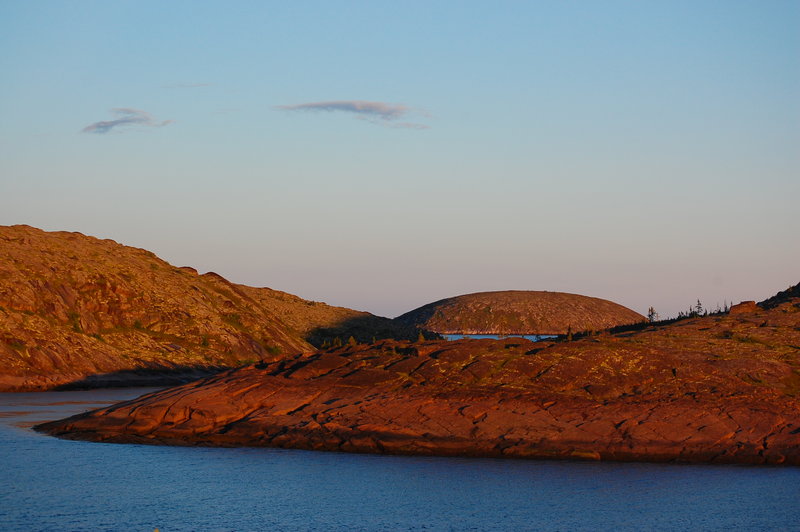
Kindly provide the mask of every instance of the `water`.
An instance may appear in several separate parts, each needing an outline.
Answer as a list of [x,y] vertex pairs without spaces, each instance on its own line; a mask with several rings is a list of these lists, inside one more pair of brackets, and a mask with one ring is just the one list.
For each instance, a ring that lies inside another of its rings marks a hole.
[[458,340],[466,338],[469,339],[490,339],[513,338],[524,338],[535,342],[546,339],[555,338],[555,335],[495,335],[473,334],[442,334],[441,336],[446,340],[452,341],[453,340]]
[[225,449],[103,444],[60,440],[30,431],[32,423],[53,419],[137,395],[146,391],[128,389],[26,394],[0,394],[0,530],[123,530],[128,531],[227,530],[632,530],[800,530],[800,468],[665,465],[373,456],[269,449]]

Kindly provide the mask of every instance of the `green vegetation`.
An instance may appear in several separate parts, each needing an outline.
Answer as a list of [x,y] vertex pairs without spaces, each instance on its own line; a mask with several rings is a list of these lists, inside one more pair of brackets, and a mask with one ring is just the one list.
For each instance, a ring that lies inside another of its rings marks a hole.
[[245,328],[241,320],[241,316],[237,313],[230,313],[228,314],[222,314],[222,320],[223,322],[236,328],[237,329],[242,330]]
[[734,335],[732,339],[739,342],[743,343],[752,344],[758,344],[768,346],[772,345],[765,341],[755,337],[746,335]]
[[25,351],[26,345],[24,341],[16,339],[9,339],[5,341],[11,348],[18,352]]
[[718,315],[727,313],[729,309],[728,301],[726,300],[722,308],[717,304],[716,308],[713,310],[704,307],[700,300],[698,299],[695,304],[690,306],[686,312],[680,311],[676,319],[679,319],[701,317],[711,315]]
[[235,295],[230,291],[222,287],[212,286],[212,287],[216,292],[237,305],[237,306],[241,306],[242,302],[240,298]]
[[80,314],[73,312],[68,313],[68,322],[71,326],[73,331],[77,333],[84,333],[83,329],[80,323]]
[[265,345],[264,348],[267,353],[274,356],[282,353],[282,349],[280,346],[270,345]]

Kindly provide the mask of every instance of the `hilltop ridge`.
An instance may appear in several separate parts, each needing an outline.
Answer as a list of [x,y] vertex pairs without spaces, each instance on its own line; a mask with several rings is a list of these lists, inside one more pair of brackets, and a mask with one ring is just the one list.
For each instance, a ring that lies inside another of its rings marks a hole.
[[175,267],[146,250],[125,246],[116,242],[69,232],[48,232],[28,226],[0,226],[0,391],[48,389],[64,385],[91,386],[169,382],[190,378],[259,360],[269,360],[314,350],[314,339],[354,331],[365,336],[395,331],[390,320],[364,312],[309,301],[268,288],[256,288],[235,284],[212,272],[201,274],[189,267]]
[[418,327],[442,334],[531,334],[554,335],[591,330],[597,330],[644,321],[645,317],[617,303],[598,298],[560,292],[509,290],[473,293],[444,299],[422,306],[394,319],[407,326]]

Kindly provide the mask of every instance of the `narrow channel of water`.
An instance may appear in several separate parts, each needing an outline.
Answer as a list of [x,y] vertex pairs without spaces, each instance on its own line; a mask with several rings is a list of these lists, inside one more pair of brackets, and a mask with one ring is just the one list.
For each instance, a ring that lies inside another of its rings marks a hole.
[[494,335],[472,334],[441,334],[445,339],[450,341],[464,339],[490,339],[513,338],[524,338],[535,342],[557,337],[554,335],[524,335],[520,334],[516,335]]

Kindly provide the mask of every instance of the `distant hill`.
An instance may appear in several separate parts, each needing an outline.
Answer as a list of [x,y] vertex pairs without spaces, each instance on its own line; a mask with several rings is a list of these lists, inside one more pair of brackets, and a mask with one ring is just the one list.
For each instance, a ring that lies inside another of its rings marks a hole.
[[621,305],[602,299],[567,293],[540,291],[498,291],[468,294],[441,300],[425,305],[394,319],[405,326],[413,326],[442,334],[562,334],[572,331],[599,330],[620,325],[644,321],[643,316]]
[[796,299],[800,298],[800,283],[799,283],[757,304],[766,309],[770,309],[786,303],[791,303]]
[[367,313],[305,300],[282,292],[234,284],[214,273],[199,275],[193,268],[173,266],[147,251],[77,233],[44,231],[27,226],[0,227],[0,391],[46,389],[63,385],[146,384],[171,379],[182,379],[255,360],[269,360],[313,350],[312,344],[340,335],[345,342],[351,333],[363,341],[374,336],[393,336],[397,329],[391,320]]
[[315,347],[319,347],[325,342],[330,343],[340,339],[344,344],[351,336],[360,343],[369,343],[375,339],[393,338],[398,339],[416,339],[418,332],[414,327],[406,327],[388,318],[377,316],[370,313],[303,299],[288,293],[268,288],[255,288],[237,284],[237,287],[269,311],[281,321]]

